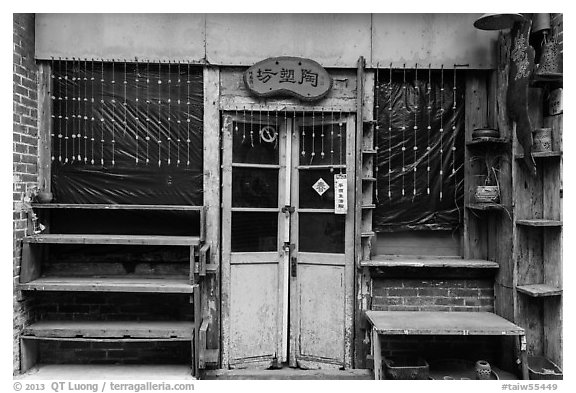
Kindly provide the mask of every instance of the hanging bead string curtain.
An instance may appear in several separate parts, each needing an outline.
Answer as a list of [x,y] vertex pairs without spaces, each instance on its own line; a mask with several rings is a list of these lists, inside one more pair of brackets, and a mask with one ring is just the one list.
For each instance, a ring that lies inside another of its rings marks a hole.
[[57,203],[189,204],[202,205],[203,91],[201,68],[179,63],[158,63],[72,59],[51,61],[53,76],[52,100],[53,104],[52,187]]
[[377,203],[373,218],[373,226],[376,231],[411,230],[451,230],[457,228],[461,222],[463,199],[464,123],[464,88],[462,80],[458,80],[456,68],[435,70],[419,65],[409,69],[407,65],[398,69],[378,67],[375,87],[376,136],[378,151],[375,170],[377,181],[376,187]]

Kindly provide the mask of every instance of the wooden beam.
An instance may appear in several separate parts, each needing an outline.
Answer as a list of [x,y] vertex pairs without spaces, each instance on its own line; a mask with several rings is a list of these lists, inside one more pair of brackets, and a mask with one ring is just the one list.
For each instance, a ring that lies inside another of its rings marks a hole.
[[[204,204],[206,208],[205,225],[206,242],[210,247],[209,259],[205,262],[214,266],[220,266],[221,245],[220,241],[221,223],[221,197],[220,193],[221,187],[221,174],[220,170],[221,158],[220,104],[220,71],[218,67],[204,67],[204,131],[203,135],[204,141],[203,165],[204,171]],[[202,320],[208,320],[211,329],[207,332],[207,347],[214,349],[220,348],[220,272],[218,268],[212,274],[203,278],[203,285],[201,289],[202,315]]]
[[164,276],[166,277],[127,277],[123,276],[107,277],[95,277],[43,277],[18,285],[18,290],[33,291],[61,291],[84,292],[120,292],[143,293],[192,293],[194,288],[189,283],[188,279],[184,277]]
[[24,244],[36,243],[39,244],[100,244],[104,245],[109,244],[134,245],[154,245],[177,246],[195,246],[199,244],[199,238],[194,236],[175,236],[153,235],[118,235],[108,234],[104,235],[100,234],[42,234],[38,235],[28,236],[23,239]]
[[40,62],[38,72],[38,112],[39,116],[38,123],[39,142],[38,151],[38,180],[40,189],[49,192],[51,191],[51,159],[52,149],[51,145],[52,139],[52,101],[51,97],[53,90],[53,85],[51,75],[52,70],[49,63],[45,62]]

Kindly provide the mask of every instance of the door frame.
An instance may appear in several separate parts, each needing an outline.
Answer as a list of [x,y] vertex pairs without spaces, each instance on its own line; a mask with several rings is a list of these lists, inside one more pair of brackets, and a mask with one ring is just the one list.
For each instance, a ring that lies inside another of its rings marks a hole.
[[[347,369],[353,366],[354,323],[355,258],[354,253],[355,235],[356,167],[356,120],[354,112],[339,112],[346,123],[346,162],[348,209],[346,216],[345,255],[344,278],[345,282],[344,301],[344,361],[342,366]],[[231,176],[231,163],[226,162],[227,150],[230,158],[232,149],[231,138],[226,138],[226,133],[233,133],[233,119],[238,117],[231,111],[221,111],[222,151],[222,186],[221,193],[222,197],[221,214],[222,219],[221,242],[222,257],[221,262],[221,330],[222,368],[228,368],[230,364],[230,305],[231,273],[230,257],[231,235],[229,228],[231,223],[231,208],[226,211],[225,206],[231,206],[232,193]],[[279,219],[278,226],[278,244],[279,272],[278,287],[282,297],[286,282],[290,286],[289,263],[282,248],[284,225],[283,219]],[[293,176],[298,160],[298,149],[292,148],[291,160],[286,160],[286,157],[279,156],[280,171],[279,180],[279,199],[284,198],[286,193],[280,190],[286,181],[286,176]],[[288,358],[293,359],[294,347],[289,330],[290,322],[279,327],[279,354],[283,351],[283,342],[289,342],[290,348]],[[289,133],[292,138],[295,127],[293,118],[289,118]],[[291,193],[297,192],[298,186],[293,177],[290,186]],[[294,314],[293,306],[290,302],[284,309]],[[281,312],[279,319],[283,321],[288,316]],[[292,161],[291,168],[286,168],[286,162]],[[279,218],[285,215],[279,210]],[[285,139],[288,130],[282,135]],[[292,244],[296,243],[292,237]],[[314,361],[308,363],[313,366]],[[293,231],[290,236],[295,236]],[[288,280],[284,280],[286,274]],[[288,109],[288,113],[293,112]]]

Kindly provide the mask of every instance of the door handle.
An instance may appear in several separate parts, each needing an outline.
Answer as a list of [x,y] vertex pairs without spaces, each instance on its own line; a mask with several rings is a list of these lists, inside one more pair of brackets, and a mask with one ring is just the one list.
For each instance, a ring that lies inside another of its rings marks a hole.
[[291,276],[293,277],[297,277],[297,258],[295,257],[291,257]]

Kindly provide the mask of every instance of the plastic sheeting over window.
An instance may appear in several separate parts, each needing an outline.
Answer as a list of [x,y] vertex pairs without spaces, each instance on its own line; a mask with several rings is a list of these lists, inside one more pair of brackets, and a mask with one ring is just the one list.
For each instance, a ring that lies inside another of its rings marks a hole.
[[156,204],[173,205],[203,205],[202,153],[203,147],[203,92],[202,69],[186,64],[108,63],[82,61],[52,61],[53,78],[52,101],[52,190],[57,203]]
[[373,226],[376,231],[411,230],[444,230],[457,228],[461,222],[463,202],[464,119],[464,85],[458,81],[453,71],[421,70],[379,70],[375,101],[377,118],[376,139],[378,150],[375,168],[376,184],[376,207],[373,218]]

